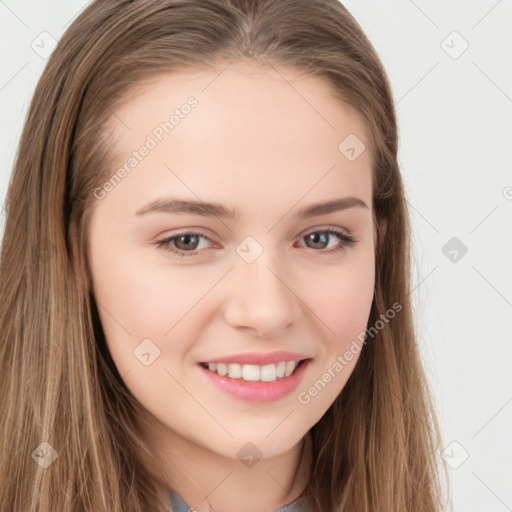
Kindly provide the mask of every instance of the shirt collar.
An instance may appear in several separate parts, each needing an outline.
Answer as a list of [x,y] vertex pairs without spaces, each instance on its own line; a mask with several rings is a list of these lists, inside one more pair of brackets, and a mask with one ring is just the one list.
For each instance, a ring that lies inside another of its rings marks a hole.
[[[174,492],[169,492],[169,500],[171,507],[169,512],[189,512],[193,509],[188,506],[178,494]],[[303,494],[291,502],[275,510],[274,512],[306,512],[306,509],[304,507],[304,499]],[[211,512],[215,512],[212,508]]]

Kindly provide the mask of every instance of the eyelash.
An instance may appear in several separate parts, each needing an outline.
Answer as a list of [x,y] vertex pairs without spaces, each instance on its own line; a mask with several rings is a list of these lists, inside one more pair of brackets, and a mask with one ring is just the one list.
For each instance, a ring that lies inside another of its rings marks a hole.
[[[335,253],[351,246],[359,240],[341,231],[331,228],[328,229],[312,231],[303,236],[302,239],[314,233],[326,233],[334,235],[341,239],[342,242],[334,248],[328,249],[316,250],[312,249],[313,251],[323,255]],[[182,236],[193,235],[202,237],[212,242],[210,238],[201,233],[189,231],[177,234],[155,242],[157,249],[161,249],[175,254],[180,257],[185,257],[197,255],[199,251],[185,251],[176,249],[171,246],[170,242]]]

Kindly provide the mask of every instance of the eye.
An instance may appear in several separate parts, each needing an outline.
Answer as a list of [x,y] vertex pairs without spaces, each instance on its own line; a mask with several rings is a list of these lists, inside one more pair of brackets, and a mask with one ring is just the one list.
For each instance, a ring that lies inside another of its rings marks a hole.
[[[357,241],[354,237],[339,230],[331,228],[324,230],[320,230],[314,231],[302,237],[307,243],[312,243],[308,247],[321,250],[315,251],[321,254],[327,254],[336,252],[344,249],[349,246],[353,245]],[[340,240],[335,246],[328,249],[324,247],[327,242],[327,248],[329,240],[333,235]]]
[[209,238],[199,233],[193,232],[187,232],[175,235],[156,242],[156,246],[166,251],[169,251],[181,257],[186,256],[191,256],[197,254],[197,249],[204,248],[198,246],[201,238],[212,242]]
[[[321,254],[327,254],[336,252],[354,244],[357,240],[350,235],[336,229],[331,228],[324,230],[316,230],[302,237],[307,243],[312,245],[306,245]],[[156,247],[175,254],[180,257],[197,255],[199,250],[205,248],[200,246],[200,240],[203,239],[212,242],[209,238],[202,234],[197,232],[183,232],[163,239],[155,242]],[[339,242],[333,247],[325,249],[325,244],[329,245],[329,240],[333,235],[339,239]]]

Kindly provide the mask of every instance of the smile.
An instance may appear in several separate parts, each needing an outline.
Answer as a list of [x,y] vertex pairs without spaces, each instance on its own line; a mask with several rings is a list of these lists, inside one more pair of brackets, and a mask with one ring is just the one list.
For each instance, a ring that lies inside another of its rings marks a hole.
[[216,387],[243,400],[263,402],[277,400],[292,392],[299,384],[306,369],[312,359],[306,359],[299,361],[282,361],[261,366],[248,364],[228,363],[198,363],[199,368]]

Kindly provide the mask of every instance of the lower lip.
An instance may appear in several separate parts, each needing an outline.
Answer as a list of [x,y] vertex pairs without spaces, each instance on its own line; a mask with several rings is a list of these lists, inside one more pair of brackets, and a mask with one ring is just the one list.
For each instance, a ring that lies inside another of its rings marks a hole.
[[277,400],[289,394],[298,387],[303,375],[311,360],[311,359],[303,361],[290,376],[276,380],[272,382],[250,381],[245,381],[242,379],[232,379],[226,376],[221,376],[199,365],[198,366],[216,387],[236,397],[246,401],[259,402],[268,402]]

